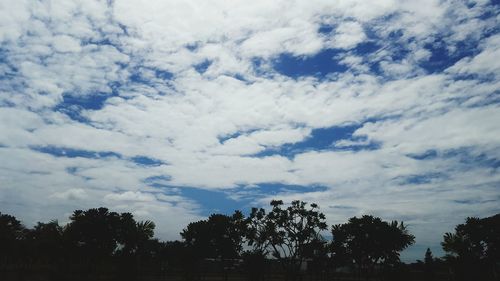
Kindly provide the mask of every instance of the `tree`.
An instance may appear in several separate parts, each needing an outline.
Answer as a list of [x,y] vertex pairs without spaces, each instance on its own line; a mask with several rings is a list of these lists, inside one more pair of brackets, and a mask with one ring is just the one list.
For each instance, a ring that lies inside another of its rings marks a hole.
[[247,230],[246,235],[249,245],[253,247],[255,251],[270,253],[274,258],[278,259],[290,276],[297,276],[300,268],[307,257],[307,253],[314,252],[311,248],[312,245],[318,245],[317,241],[323,241],[320,231],[326,230],[327,226],[325,219],[325,215],[319,211],[318,205],[313,203],[309,205],[305,202],[297,200],[292,202],[287,208],[283,208],[283,201],[279,200],[274,200],[269,204],[273,207],[267,215],[264,209],[253,208],[250,215],[247,220]]
[[213,214],[206,220],[190,223],[181,233],[181,235],[187,245],[193,248],[198,254],[200,258],[229,259],[233,259],[240,256],[242,248],[243,230],[242,226],[243,220],[243,216],[240,211],[236,211],[232,216],[230,216],[219,214]]
[[414,236],[410,234],[403,222],[399,223],[396,221],[389,223],[372,216],[365,215],[360,218],[354,217],[350,218],[347,224],[339,224],[332,226],[332,232],[333,238],[331,246],[333,257],[335,261],[348,265],[355,265],[360,272],[369,270],[373,272],[375,264],[394,265],[399,262],[399,252],[406,248],[414,243]]
[[433,255],[431,250],[429,249],[431,248],[427,248],[424,258],[424,273],[426,277],[426,280],[432,281],[435,277],[434,274],[435,276],[434,270],[435,272],[435,264]]
[[47,223],[38,222],[33,228],[27,232],[27,239],[30,243],[30,246],[33,253],[33,256],[37,258],[46,262],[54,262],[61,258],[63,254],[63,245],[62,241],[63,229],[59,224],[57,220],[54,220]]
[[241,257],[243,234],[243,216],[240,211],[237,211],[231,216],[219,214],[213,214],[206,220],[191,223],[180,233],[186,245],[185,253],[192,257],[191,264],[191,270],[197,271],[201,260],[209,258],[219,260],[226,279],[227,279],[227,269],[233,266],[235,259]]
[[115,212],[111,212],[106,208],[102,208],[95,209],[90,209],[86,211],[76,210],[70,218],[71,221],[66,225],[64,232],[64,237],[69,247],[73,250],[77,257],[83,258],[88,260],[92,259],[110,257],[116,250],[118,243],[118,226],[120,222],[120,215]]
[[0,211],[0,262],[5,262],[12,259],[17,258],[22,254],[21,251],[25,237],[26,232],[26,228],[22,225],[20,221],[13,216],[6,214],[2,214]]
[[154,236],[154,232],[155,226],[154,222],[148,220],[144,221],[136,222],[136,221],[131,213],[122,213],[119,217],[119,221],[116,227],[117,233],[117,241],[120,247],[120,251],[119,249],[117,254],[126,256],[137,255],[141,255],[145,254],[144,251],[145,244]]
[[425,251],[424,263],[427,265],[431,265],[434,261],[433,255],[431,250],[429,249],[431,248],[427,248],[426,253]]
[[446,233],[443,238],[442,246],[444,251],[447,252],[447,259],[454,267],[457,275],[465,279],[470,278],[478,278],[479,275],[483,280],[494,279],[498,274],[496,267],[500,260],[500,213],[491,217],[481,219],[473,217],[466,218],[466,223],[457,225],[454,233]]

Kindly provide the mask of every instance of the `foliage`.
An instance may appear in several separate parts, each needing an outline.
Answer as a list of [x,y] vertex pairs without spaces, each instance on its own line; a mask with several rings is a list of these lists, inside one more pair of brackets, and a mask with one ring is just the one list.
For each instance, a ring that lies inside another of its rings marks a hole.
[[0,259],[4,259],[17,257],[20,253],[19,252],[22,247],[22,241],[25,237],[26,229],[14,216],[0,213]]
[[56,220],[54,220],[47,223],[43,223],[39,222],[35,225],[33,229],[27,231],[26,238],[29,243],[34,253],[33,254],[40,259],[47,261],[53,261],[61,257],[63,253],[63,229]]
[[306,257],[311,245],[323,240],[320,231],[326,230],[327,226],[324,214],[318,211],[319,207],[315,204],[311,204],[307,206],[307,202],[297,201],[293,201],[287,208],[283,208],[283,201],[279,200],[274,200],[270,203],[272,207],[270,212],[266,214],[265,210],[253,208],[251,213],[247,221],[247,237],[249,245],[254,247],[254,251],[259,251],[263,253],[271,253],[271,255],[281,261],[288,271],[297,271],[299,267]]
[[111,256],[115,254],[129,256],[139,253],[141,248],[145,246],[145,243],[153,237],[154,233],[155,224],[151,221],[136,222],[132,214],[111,212],[106,208],[99,208],[97,209],[90,209],[86,211],[76,210],[70,218],[71,221],[65,226],[63,238],[68,247],[78,255],[85,258],[101,258]]
[[427,248],[426,253],[425,251],[424,262],[427,265],[431,265],[434,261],[433,255],[431,250],[429,249],[431,248]]
[[[447,252],[447,259],[454,267],[458,275],[468,279],[469,275],[477,277],[479,273],[485,281],[492,276],[498,275],[496,266],[500,260],[500,213],[494,216],[481,219],[473,217],[467,218],[465,224],[460,224],[456,226],[454,233],[446,233],[443,238],[442,246],[444,251]],[[463,273],[465,267],[470,269]]]
[[494,216],[482,219],[472,217],[466,218],[466,223],[457,225],[455,229],[455,233],[446,233],[444,236],[444,240],[442,243],[443,248],[449,255],[465,259],[476,260],[500,260],[500,214]]
[[468,218],[464,224],[457,225],[454,233],[446,233],[442,245],[448,254],[446,260],[434,258],[430,249],[426,250],[424,261],[413,266],[402,264],[399,260],[399,252],[414,243],[414,236],[410,234],[403,222],[387,222],[372,216],[352,217],[345,223],[331,226],[332,239],[329,244],[320,233],[327,228],[324,217],[317,205],[295,200],[288,205],[276,200],[271,202],[271,210],[253,208],[247,218],[238,210],[231,215],[213,214],[205,220],[190,223],[181,234],[183,241],[161,242],[154,238],[155,224],[151,221],[136,221],[132,214],[112,212],[105,208],[73,211],[68,224],[60,225],[56,220],[45,223],[40,222],[31,228],[26,228],[15,217],[0,213],[0,279],[7,273],[17,270],[47,274],[45,280],[74,280],[75,274],[83,276],[78,280],[92,280],[107,276],[113,276],[114,280],[135,280],[145,272],[154,272],[164,277],[181,274],[187,280],[202,278],[201,274],[210,268],[227,278],[236,272],[245,273],[250,280],[263,280],[277,273],[285,273],[275,267],[279,264],[283,265],[288,279],[296,279],[300,274],[299,268],[307,263],[308,274],[314,274],[316,278],[328,278],[330,273],[342,273],[337,277],[355,277],[348,273],[334,272],[333,267],[344,265],[353,266],[367,278],[374,277],[385,280],[407,280],[416,269],[427,280],[439,280],[453,272],[455,280],[497,280],[498,274],[500,235],[500,214],[487,218]]
[[240,256],[242,249],[243,230],[242,225],[243,216],[241,212],[237,211],[231,216],[228,216],[220,214],[213,214],[206,220],[190,223],[180,234],[188,246],[192,248],[197,254],[198,258],[233,259]]
[[333,258],[337,263],[348,264],[354,264],[360,268],[368,268],[372,267],[376,264],[382,263],[386,265],[393,265],[399,263],[399,252],[403,250],[414,243],[414,236],[410,234],[403,222],[399,223],[396,221],[389,223],[372,216],[365,215],[360,218],[354,217],[350,218],[348,223],[333,225],[332,230],[333,239],[331,246]]

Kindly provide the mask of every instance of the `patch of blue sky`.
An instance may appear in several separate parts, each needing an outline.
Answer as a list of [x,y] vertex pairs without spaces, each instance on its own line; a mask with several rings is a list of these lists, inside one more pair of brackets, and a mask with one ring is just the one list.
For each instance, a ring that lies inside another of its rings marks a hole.
[[[91,45],[99,47],[111,47],[117,50],[122,53],[127,53],[127,48],[121,43],[117,37],[113,36],[111,36],[101,30],[97,31],[99,32],[100,36],[96,36],[95,38],[83,38],[79,41],[82,46]],[[127,64],[129,63],[120,62],[116,64],[119,64],[122,68],[122,69],[129,65]],[[127,33],[126,29],[122,26],[118,25],[122,29],[123,33]]]
[[149,186],[157,188],[166,188],[170,187],[170,183],[171,177],[167,175],[159,175],[157,176],[151,176],[143,180],[143,182]]
[[[17,67],[9,61],[9,52],[7,49],[0,47],[0,91],[11,92],[23,92],[23,89],[28,88],[24,81],[18,79],[19,71]],[[0,105],[7,106],[14,106],[14,103],[8,101],[4,99],[5,100],[0,100],[1,104]]]
[[[479,37],[468,37],[461,41],[454,43],[453,47],[451,52],[449,42],[446,41],[446,37],[442,38],[438,38],[432,42],[429,43],[425,46],[432,54],[428,61],[422,63],[421,67],[432,73],[440,72],[453,65],[460,60],[466,57],[471,57],[477,55],[481,50],[478,46],[480,41],[496,34],[500,31],[500,27],[496,26],[485,30]],[[500,12],[500,11],[491,9],[485,9],[485,12],[480,16],[483,20],[497,16]]]
[[478,154],[474,153],[473,148],[467,147],[462,148],[444,150],[440,151],[435,149],[431,149],[419,154],[408,154],[407,156],[414,159],[419,160],[430,160],[438,158],[450,159],[451,158],[456,159],[460,163],[465,166],[483,167],[487,167],[496,169],[500,167],[500,159],[491,156],[484,153]]
[[129,81],[135,83],[143,84],[147,84],[149,85],[151,83],[149,78],[145,77],[142,73],[140,69],[134,69],[133,68],[132,73],[129,77]]
[[242,74],[236,73],[223,73],[223,75],[227,76],[240,81],[246,83],[244,84],[249,85],[253,83],[252,81],[245,78]]
[[52,146],[37,146],[30,149],[40,152],[52,155],[58,157],[77,158],[75,157],[85,158],[96,159],[112,157],[117,158],[123,158],[120,154],[114,152],[106,151],[93,151],[77,149],[60,147]]
[[280,195],[294,193],[326,191],[326,187],[317,185],[307,186],[291,185],[276,183],[265,183],[254,185],[250,187],[246,186],[239,186],[235,188],[215,190],[210,190],[193,187],[187,187],[173,186],[169,184],[170,176],[153,176],[143,180],[147,185],[157,188],[168,194],[175,194],[195,202],[201,207],[199,211],[201,215],[208,216],[213,213],[232,214],[235,210],[239,210],[246,214],[249,213],[252,207],[267,207],[265,206],[257,206],[255,202],[259,199],[264,197],[275,196],[278,200]]
[[456,43],[456,52],[450,52],[448,44],[439,39],[431,43],[426,44],[426,49],[432,53],[428,60],[426,60],[420,63],[420,66],[430,73],[438,73],[453,65],[464,57],[471,56],[475,55],[478,51],[474,43],[466,41]]
[[[175,77],[174,73],[164,69],[148,67],[139,67],[135,67],[131,68],[131,73],[128,79],[128,84],[148,86],[154,88],[158,86],[158,80],[161,80],[162,89],[164,85],[165,86],[172,88],[172,81]],[[156,93],[160,95],[165,94],[163,90]],[[120,96],[125,98],[124,94]],[[148,93],[142,93],[146,95]]]
[[0,46],[0,65],[2,65],[3,66],[1,70],[2,72],[1,71],[2,76],[3,76],[10,73],[13,74],[17,73],[18,70],[17,67],[16,67],[10,63],[8,58],[9,58],[8,50],[5,49]]
[[252,129],[248,130],[243,130],[235,133],[219,136],[218,137],[219,142],[222,143],[230,139],[236,138],[243,135],[250,134],[253,132],[258,131],[258,129]]
[[437,156],[438,158],[438,151],[434,149],[431,149],[419,154],[409,154],[405,156],[418,160],[435,159]]
[[250,188],[245,190],[252,192],[252,196],[267,196],[271,195],[272,196],[276,195],[278,200],[279,195],[291,193],[296,193],[313,192],[324,191],[328,188],[318,185],[305,186],[299,185],[292,185],[277,183],[262,183]]
[[361,55],[365,55],[370,54],[375,52],[381,48],[381,46],[373,41],[367,41],[365,42],[360,43],[352,50],[354,54]]
[[57,106],[73,106],[75,105],[83,109],[96,110],[102,109],[106,101],[111,95],[107,93],[98,93],[91,95],[77,95],[63,94],[63,101]]
[[181,196],[196,203],[201,207],[197,210],[199,214],[204,216],[208,216],[215,213],[231,215],[236,209],[246,213],[250,210],[251,202],[256,198],[247,198],[235,199],[231,197],[227,190],[226,191],[220,190],[210,190],[192,187],[183,187],[168,185],[169,177],[158,176],[147,178],[144,182],[150,186],[157,188],[168,194],[173,194]]
[[[487,9],[483,9],[483,13],[479,16],[479,19],[484,20],[495,17],[496,16],[500,14],[500,10],[495,6],[499,6],[500,4],[500,0],[492,0],[487,3]],[[471,3],[475,6],[477,4],[475,3]]]
[[157,78],[164,80],[171,80],[173,78],[174,74],[171,72],[164,70],[156,69],[155,72],[156,79]]
[[247,213],[254,199],[255,198],[242,198],[237,200],[230,197],[230,196],[227,192],[214,190],[208,190],[196,188],[188,187],[182,187],[178,189],[179,191],[179,195],[194,201],[201,206],[200,213],[203,215],[208,216],[214,213],[220,213],[230,215],[236,210],[240,210],[243,212]]
[[78,169],[78,167],[69,167],[65,169],[68,174],[75,175],[77,173]]
[[500,104],[500,88],[499,90],[493,91],[493,92],[489,94],[484,96],[484,98],[480,100],[477,100],[473,103],[468,105],[468,107],[472,108],[477,107],[483,107],[496,104]]
[[241,210],[243,213],[248,214],[252,207],[268,207],[267,203],[263,206],[257,206],[255,202],[261,198],[270,196],[279,199],[281,195],[286,194],[322,191],[326,190],[326,187],[320,186],[309,186],[289,185],[277,183],[263,183],[250,187],[244,188],[240,187],[238,188],[220,191],[211,191],[194,188],[181,188],[180,192],[182,196],[189,198],[199,203],[204,209],[206,215],[214,211],[226,214],[230,214],[236,210]]
[[[131,161],[140,166],[153,167],[167,164],[160,160],[144,156],[138,156],[127,158],[117,153],[109,151],[93,151],[78,149],[60,147],[50,146],[37,146],[30,149],[40,152],[49,154],[58,157],[77,158],[75,157],[94,159],[108,158],[112,157],[126,160]],[[163,179],[165,178],[150,178],[151,181]]]
[[343,51],[336,49],[326,49],[312,56],[297,56],[287,53],[282,54],[273,60],[273,64],[274,70],[283,75],[296,79],[305,76],[312,76],[320,79],[331,73],[341,73],[346,71],[347,67],[339,62],[337,58]]
[[89,95],[75,95],[67,93],[63,94],[63,100],[58,104],[54,107],[54,111],[57,111],[65,114],[72,119],[76,121],[82,122],[86,122],[88,119],[81,115],[81,110],[98,110],[103,108],[106,102],[106,100],[112,97],[118,96],[116,85],[110,85],[113,89],[111,93],[97,93]]
[[401,185],[416,185],[427,184],[438,181],[442,181],[448,179],[447,175],[443,173],[426,173],[424,174],[419,174],[400,177],[395,178],[396,181]]
[[301,142],[295,143],[294,146],[297,149],[315,149],[319,150],[331,148],[332,144],[340,140],[345,139],[349,139],[355,131],[362,126],[358,124],[353,125],[341,126],[336,126],[325,128],[320,128],[312,130],[310,137]]
[[485,154],[480,154],[480,155],[470,158],[462,158],[462,163],[469,163],[469,161],[471,161],[477,165],[485,167],[488,167],[496,169],[500,168],[500,159],[495,158],[489,156]]
[[327,34],[331,33],[334,29],[335,26],[333,25],[323,24],[325,25],[321,25],[318,29],[318,33],[327,35]]
[[263,58],[259,57],[254,57],[251,59],[251,63],[253,70],[254,74],[264,78],[274,79],[274,77],[276,73],[273,69],[274,60],[267,60]]
[[208,60],[206,60],[198,64],[194,65],[195,70],[199,73],[201,74],[205,73],[212,63],[212,61]]
[[[336,126],[325,128],[320,128],[312,130],[311,135],[303,141],[290,144],[285,144],[279,147],[271,147],[253,156],[258,157],[263,157],[273,155],[281,155],[290,158],[294,157],[297,154],[307,151],[317,151],[330,150],[334,151],[345,150],[355,151],[364,150],[374,150],[379,148],[380,144],[373,142],[364,142],[367,140],[363,137],[353,137],[353,133],[363,125],[361,124],[352,124],[354,125]],[[346,140],[355,142],[351,145],[335,147],[335,143],[342,140]]]
[[[296,79],[301,77],[310,76],[322,79],[326,77],[330,74],[336,74],[348,71],[348,66],[341,63],[341,60],[344,56],[353,54],[360,56],[366,56],[375,52],[381,48],[381,45],[375,42],[375,40],[368,40],[357,45],[353,48],[349,50],[337,49],[332,48],[323,50],[311,56],[297,56],[287,53],[283,53],[272,61],[272,63],[274,70],[283,75]],[[332,26],[322,26],[319,30],[320,33],[324,33],[331,32],[333,28]],[[378,68],[376,63],[369,63],[371,70],[378,73]],[[258,68],[260,66],[261,62],[257,60],[254,63],[254,67]]]
[[185,47],[187,49],[190,51],[192,51],[192,52],[197,50],[200,46],[200,42],[193,42],[195,43],[186,44]]
[[102,38],[98,39],[97,40],[93,38],[85,39],[81,40],[81,44],[84,45],[92,44],[95,45],[106,45],[115,47],[119,47],[111,41],[110,38],[106,38],[103,33],[102,36],[103,34]]
[[138,165],[145,166],[160,166],[165,164],[166,163],[162,161],[157,159],[151,158],[144,156],[136,156],[129,159]]

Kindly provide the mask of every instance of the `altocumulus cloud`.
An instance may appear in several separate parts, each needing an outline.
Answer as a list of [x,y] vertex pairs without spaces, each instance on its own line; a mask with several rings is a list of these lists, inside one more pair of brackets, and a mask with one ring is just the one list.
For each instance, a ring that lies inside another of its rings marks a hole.
[[[0,201],[2,211],[17,215],[28,224],[55,218],[65,221],[71,210],[103,205],[118,211],[132,211],[136,216],[155,220],[160,238],[175,240],[184,225],[213,211],[230,212],[232,208],[266,204],[271,198],[298,199],[318,202],[332,224],[342,222],[351,216],[371,213],[386,219],[404,219],[417,237],[417,244],[404,254],[407,260],[421,257],[428,246],[438,253],[441,235],[468,216],[487,216],[499,211],[500,157],[500,61],[499,6],[493,1],[321,1],[115,1],[6,1],[0,3]],[[215,202],[206,202],[211,193]]]

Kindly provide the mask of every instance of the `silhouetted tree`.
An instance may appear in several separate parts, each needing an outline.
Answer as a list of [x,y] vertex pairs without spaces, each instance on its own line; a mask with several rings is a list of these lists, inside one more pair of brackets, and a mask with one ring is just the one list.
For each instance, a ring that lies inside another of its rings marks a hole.
[[429,265],[433,263],[434,260],[432,252],[429,247],[428,249],[427,247],[427,249],[425,253],[424,259],[424,263]]
[[193,247],[196,251],[200,258],[229,259],[233,259],[239,257],[242,249],[243,230],[241,229],[240,224],[243,219],[243,215],[238,210],[231,216],[219,214],[213,214],[206,220],[190,223],[180,234],[188,246]]
[[268,265],[266,261],[266,254],[260,250],[251,250],[243,252],[242,256],[243,262],[243,268],[247,276],[249,281],[256,281],[265,280],[265,275],[268,270]]
[[207,220],[203,220],[189,224],[181,233],[181,235],[187,246],[187,251],[194,254],[192,262],[193,269],[201,260],[209,258],[217,260],[221,262],[223,272],[227,278],[227,270],[234,265],[234,260],[240,257],[242,249],[244,225],[243,215],[240,211],[237,211],[231,216],[219,214],[212,214]]
[[153,238],[155,226],[154,222],[148,220],[144,221],[136,222],[132,214],[128,213],[123,213],[119,215],[119,219],[118,223],[116,227],[117,235],[117,241],[120,247],[118,254],[127,256],[136,255],[142,255],[146,254],[144,251],[144,246],[149,240]]
[[348,223],[331,226],[333,238],[331,246],[333,257],[336,261],[348,265],[354,265],[358,268],[358,272],[363,272],[368,273],[373,272],[375,264],[396,265],[399,261],[399,252],[406,248],[414,243],[414,236],[409,233],[404,224],[396,221],[389,223],[372,216],[365,215],[360,218],[354,217],[350,218]]
[[76,210],[70,217],[70,221],[65,228],[64,233],[64,238],[75,253],[87,259],[95,259],[109,257],[114,253],[117,247],[119,238],[119,230],[118,226],[120,222],[120,215],[115,212],[111,212],[106,208],[101,208],[95,209],[90,209],[86,211]]
[[47,262],[52,263],[57,261],[62,258],[63,254],[63,242],[62,238],[63,234],[63,227],[59,225],[58,220],[54,220],[47,223],[38,222],[33,228],[27,232],[27,239],[30,243],[30,245],[33,256],[37,258],[43,262]]
[[24,247],[23,243],[25,238],[26,228],[22,225],[20,221],[13,216],[6,214],[0,213],[0,263],[13,262],[23,255]]
[[463,280],[481,279],[484,280],[494,280],[498,279],[498,266],[500,262],[500,213],[494,216],[481,219],[472,217],[466,218],[466,223],[457,225],[454,233],[445,233],[442,245],[445,252],[447,252],[447,259],[453,266],[457,276]]
[[247,237],[249,245],[254,247],[255,250],[265,253],[270,253],[279,260],[286,270],[288,278],[296,278],[299,274],[300,267],[305,261],[307,257],[306,253],[315,242],[323,240],[319,232],[327,228],[324,214],[318,211],[319,207],[314,203],[309,205],[305,202],[299,201],[292,201],[290,206],[283,208],[283,201],[279,200],[274,200],[270,203],[272,207],[270,212],[266,214],[265,210],[253,208],[247,222]]
[[160,258],[164,261],[162,270],[166,272],[172,272],[179,269],[185,271],[193,269],[193,263],[195,259],[195,254],[192,248],[188,247],[186,243],[182,241],[168,241],[161,244]]
[[429,249],[431,248],[427,248],[424,258],[424,271],[426,280],[432,281],[435,277],[435,264],[433,255],[431,250]]
[[[454,233],[445,233],[442,245],[447,254],[446,260],[434,258],[430,249],[426,250],[424,261],[413,265],[407,265],[399,262],[399,252],[414,243],[414,236],[409,233],[403,222],[386,222],[373,216],[353,217],[346,223],[332,226],[332,242],[327,244],[320,233],[326,229],[325,217],[316,205],[294,200],[288,207],[282,201],[272,200],[270,211],[254,208],[246,219],[238,210],[232,215],[213,214],[205,220],[191,223],[181,233],[183,241],[161,242],[153,238],[155,225],[152,221],[136,221],[131,213],[116,213],[103,208],[74,211],[67,226],[61,226],[56,220],[45,223],[40,222],[31,229],[27,229],[15,217],[0,213],[0,280],[31,280],[36,273],[36,280],[109,280],[130,281],[148,277],[164,279],[183,277],[187,280],[199,279],[201,272],[198,261],[211,258],[210,266],[223,270],[227,281],[229,269],[238,260],[243,260],[241,270],[253,281],[266,280],[266,273],[276,273],[273,265],[277,261],[282,265],[288,279],[301,279],[300,266],[307,262],[309,279],[328,280],[328,275],[320,275],[329,264],[354,266],[368,278],[380,273],[384,280],[407,280],[412,270],[424,273],[425,280],[442,279],[452,267],[458,280],[498,281],[498,267],[500,263],[500,214],[486,218],[468,218],[464,224],[457,225]],[[245,241],[249,247],[243,247]]]

